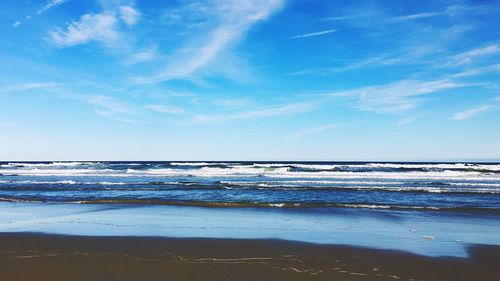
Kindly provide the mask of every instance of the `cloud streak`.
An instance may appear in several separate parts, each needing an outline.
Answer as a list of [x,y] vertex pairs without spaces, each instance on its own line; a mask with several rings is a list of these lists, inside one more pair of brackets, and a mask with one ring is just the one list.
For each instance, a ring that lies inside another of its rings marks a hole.
[[431,94],[446,90],[468,86],[465,84],[460,84],[451,80],[444,79],[440,80],[423,81],[415,80],[403,80],[384,85],[364,87],[352,90],[337,92],[328,95],[331,96],[357,98],[356,107],[361,110],[372,111],[380,113],[391,113],[402,112],[416,107],[420,100],[420,96]]
[[94,96],[84,99],[84,102],[92,106],[94,111],[101,116],[110,117],[116,114],[125,113],[129,113],[129,109],[125,106],[119,102],[108,96],[102,95]]
[[33,83],[26,83],[13,85],[5,87],[1,90],[0,89],[0,93],[8,93],[12,92],[25,91],[39,89],[44,89],[53,88],[61,85],[61,84],[53,82],[37,82]]
[[455,114],[452,117],[453,120],[461,121],[466,120],[475,116],[481,113],[489,111],[493,109],[493,106],[489,105],[482,105],[462,111]]
[[456,5],[452,5],[441,11],[431,12],[425,12],[413,14],[399,16],[393,17],[388,20],[390,22],[398,22],[415,20],[422,19],[431,18],[441,16],[454,16],[461,13],[477,9],[477,7],[462,6]]
[[[254,24],[265,19],[281,7],[283,0],[262,0],[240,1],[232,0],[230,1],[209,1],[206,7],[199,3],[194,6],[197,12],[203,17],[216,22],[212,24],[210,30],[204,32],[204,34],[196,34],[196,37],[203,38],[193,45],[188,45],[176,54],[173,54],[173,61],[162,70],[152,75],[145,77],[136,77],[136,82],[141,83],[154,83],[176,79],[185,79],[189,80],[192,75],[215,60],[219,54],[229,48],[251,28]],[[182,18],[182,15],[176,15],[176,17]]]
[[496,44],[492,44],[487,46],[473,49],[456,55],[453,57],[454,65],[460,65],[467,64],[471,63],[474,59],[487,56],[498,54],[500,53],[500,47]]
[[180,107],[173,106],[169,106],[157,104],[149,104],[151,105],[146,105],[145,108],[157,112],[167,114],[181,114],[185,113],[184,109]]
[[123,63],[128,66],[153,60],[157,55],[157,53],[156,48],[149,48],[133,54],[127,59]]
[[292,36],[289,38],[294,39],[307,38],[311,37],[315,37],[324,35],[332,33],[336,31],[335,29],[327,29],[329,30],[325,30],[309,33]]
[[248,111],[237,112],[223,115],[196,115],[193,121],[201,123],[216,123],[228,121],[239,120],[243,120],[261,118],[275,117],[282,116],[291,115],[308,112],[315,109],[318,106],[314,103],[310,102],[302,102],[298,103],[294,103],[284,104],[272,107]]
[[311,128],[305,128],[300,130],[296,133],[291,136],[293,137],[300,137],[306,135],[318,133],[336,128],[340,126],[340,124],[339,124],[333,123],[335,124],[329,124],[317,127]]
[[36,12],[37,15],[39,15],[57,6],[64,4],[68,0],[52,0],[50,1]]

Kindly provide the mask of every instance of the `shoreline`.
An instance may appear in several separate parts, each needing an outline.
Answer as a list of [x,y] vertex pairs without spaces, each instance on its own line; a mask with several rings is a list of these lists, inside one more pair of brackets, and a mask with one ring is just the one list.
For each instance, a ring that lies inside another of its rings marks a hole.
[[468,248],[469,258],[445,257],[429,257],[399,251],[375,249],[338,245],[326,245],[270,239],[227,239],[99,236],[83,236],[61,235],[21,232],[19,233],[0,233],[0,266],[2,277],[8,280],[190,280],[389,280],[441,280],[495,280],[500,274],[500,246],[472,246]]
[[479,216],[467,213],[440,213],[421,211],[399,211],[344,209],[313,209],[303,210],[280,208],[273,209],[251,208],[209,208],[185,206],[156,206],[81,204],[51,204],[11,203],[0,202],[0,232],[9,233],[30,232],[66,235],[99,236],[144,236],[190,238],[255,239],[276,239],[307,242],[329,245],[343,245],[404,251],[427,256],[444,256],[467,257],[467,245],[476,244],[499,245],[500,217],[492,214]]

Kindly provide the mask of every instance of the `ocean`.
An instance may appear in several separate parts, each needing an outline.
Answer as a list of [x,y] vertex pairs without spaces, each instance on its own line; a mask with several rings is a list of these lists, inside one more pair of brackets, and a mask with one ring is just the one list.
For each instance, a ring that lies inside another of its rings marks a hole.
[[275,239],[398,250],[431,256],[446,256],[467,257],[470,245],[500,245],[500,163],[405,163],[383,162],[0,162],[0,232],[28,232],[73,235],[108,236],[143,236],[194,238]]
[[425,210],[442,211],[457,210],[461,211],[500,212],[500,163],[405,163],[383,162],[0,162],[0,201],[15,202],[49,202],[90,204],[97,203],[116,204],[177,205],[225,207],[292,208],[366,208],[396,210]]

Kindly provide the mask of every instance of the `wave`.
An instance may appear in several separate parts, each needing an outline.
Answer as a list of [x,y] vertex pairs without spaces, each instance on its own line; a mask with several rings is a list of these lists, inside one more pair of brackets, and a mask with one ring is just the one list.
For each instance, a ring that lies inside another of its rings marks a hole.
[[201,166],[210,166],[215,165],[219,166],[223,165],[227,165],[230,163],[218,162],[170,162],[170,165],[175,166],[196,166],[194,167]]
[[338,182],[332,181],[327,181],[328,184],[319,184],[309,180],[307,185],[291,181],[252,182],[230,181],[200,182],[182,181],[178,181],[128,182],[79,182],[71,180],[53,181],[35,181],[27,180],[25,181],[15,181],[5,182],[0,185],[0,191],[27,191],[31,190],[36,191],[58,191],[85,190],[148,191],[177,190],[185,191],[192,190],[232,190],[249,191],[253,190],[276,191],[346,191],[364,191],[387,192],[416,193],[436,193],[459,194],[500,194],[500,184],[484,184],[476,186],[472,184],[468,185],[455,183],[453,187],[443,184],[439,186],[415,185],[410,186],[406,185],[398,185],[393,182],[360,182],[355,181],[351,182],[347,181]]
[[477,180],[500,181],[500,164],[474,164],[464,163],[442,164],[382,163],[329,164],[321,163],[261,163],[211,162],[139,162],[135,163],[123,162],[50,162],[34,163],[14,162],[0,165],[0,174],[7,176],[58,176],[65,177],[78,176],[99,177],[103,176],[112,177],[205,177],[209,178],[218,177],[258,177],[304,179],[360,179],[423,180],[451,180],[455,179],[477,181]]
[[500,164],[483,164],[461,163],[444,164],[434,163],[414,164],[416,163],[379,163],[345,164],[317,164],[297,163],[299,164],[291,163],[272,163],[268,164],[254,163],[253,167],[269,167],[273,168],[286,167],[306,170],[335,171],[359,171],[363,169],[367,171],[379,169],[390,169],[396,171],[419,171],[448,170],[470,171],[485,172],[500,172]]
[[74,167],[86,165],[95,165],[99,162],[11,162],[9,163],[0,165],[1,168],[13,168],[32,167],[41,168],[62,167]]
[[462,206],[458,207],[452,206],[439,207],[433,206],[406,205],[388,204],[368,204],[363,202],[357,203],[328,203],[314,202],[310,203],[296,202],[264,202],[236,201],[230,202],[220,201],[216,202],[212,201],[178,200],[140,199],[135,198],[103,199],[81,200],[48,200],[44,198],[36,197],[27,198],[5,197],[0,197],[0,202],[33,203],[59,203],[82,204],[137,205],[159,205],[182,206],[204,207],[227,208],[285,208],[289,209],[322,208],[367,209],[402,210],[441,211],[478,211],[500,213],[500,208],[468,206]]

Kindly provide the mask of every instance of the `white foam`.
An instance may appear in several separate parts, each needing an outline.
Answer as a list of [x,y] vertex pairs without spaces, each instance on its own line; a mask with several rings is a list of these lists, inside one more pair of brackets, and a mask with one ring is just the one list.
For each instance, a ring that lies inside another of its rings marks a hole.
[[269,203],[268,205],[272,207],[280,207],[280,208],[286,205],[283,203]]
[[19,163],[14,162],[12,163],[4,164],[0,165],[0,167],[4,168],[19,167],[33,167],[40,168],[61,167],[72,167],[84,165],[93,165],[97,163],[95,162],[62,162],[42,163],[32,163],[26,162],[28,163],[18,162]]
[[310,185],[297,184],[293,181],[256,182],[258,183],[250,182],[226,181],[220,181],[224,184],[229,184],[246,187],[250,187],[255,186],[263,188],[281,188],[285,190],[292,188],[303,188],[307,190],[307,188],[323,188],[327,189],[330,187],[334,187],[335,189],[358,190],[371,190],[392,191],[413,192],[418,191],[434,193],[479,193],[500,194],[500,189],[496,188],[475,188],[443,187],[421,186],[398,186],[369,184],[365,185],[357,185],[355,181],[351,182],[347,181],[343,183],[353,183],[348,185],[336,185],[337,182],[333,181],[328,181],[329,185],[320,185],[308,184]]
[[226,163],[212,162],[171,162],[170,165],[175,166],[203,166],[218,165],[222,165]]
[[[205,177],[254,177],[263,176],[271,178],[278,178],[304,180],[337,180],[341,179],[346,180],[369,181],[376,180],[380,181],[429,180],[443,181],[444,180],[481,181],[485,182],[500,181],[500,174],[483,173],[478,171],[460,171],[454,170],[432,171],[419,171],[397,172],[382,171],[372,172],[336,171],[293,171],[287,166],[281,166],[265,167],[246,165],[239,165],[226,168],[204,166],[195,169],[153,168],[145,170],[129,168],[126,170],[121,170],[90,168],[86,169],[80,168],[58,168],[55,166],[48,168],[33,167],[29,168],[18,168],[0,169],[0,174],[11,175],[40,176],[105,176],[116,177],[139,176],[184,177],[186,176]],[[71,164],[76,165],[77,161]]]

